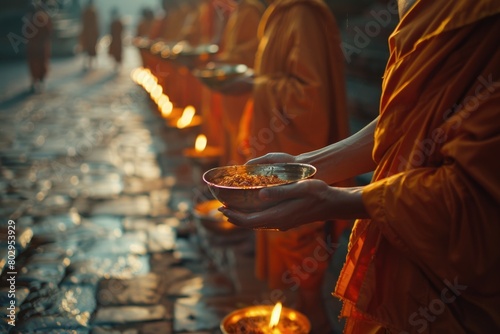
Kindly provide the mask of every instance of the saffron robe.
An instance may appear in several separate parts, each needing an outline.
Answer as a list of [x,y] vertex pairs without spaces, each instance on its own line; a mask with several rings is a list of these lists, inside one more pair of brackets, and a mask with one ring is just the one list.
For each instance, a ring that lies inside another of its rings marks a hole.
[[[253,70],[254,64],[255,56],[259,43],[257,32],[260,20],[265,9],[264,5],[258,0],[242,0],[230,17],[224,31],[222,42],[222,51],[218,58],[221,62],[233,64],[244,64]],[[224,155],[222,159],[222,164],[240,164],[244,163],[244,159],[238,150],[238,143],[240,123],[242,115],[246,105],[253,92],[234,96],[226,95],[221,95],[222,111],[222,121],[224,133]]]
[[[37,28],[34,34],[28,38],[27,47],[26,45],[27,58],[31,76],[34,81],[39,80],[43,81],[48,71],[51,51],[51,35],[53,28],[50,16],[46,12],[38,10],[29,19],[30,22],[37,27]],[[43,25],[39,23],[43,21]]]
[[500,29],[500,2],[491,0],[479,1],[466,0],[442,1],[420,0],[404,15],[389,40],[390,56],[384,76],[379,122],[375,132],[374,158],[378,165],[372,183],[363,190],[363,200],[372,220],[357,220],[351,236],[348,255],[334,293],[344,300],[343,316],[362,322],[367,321],[380,324],[392,332],[419,333],[500,333],[500,249],[498,245],[500,234],[500,162],[494,155],[500,151],[500,52],[497,33]]
[[[269,6],[264,14],[259,27],[260,41],[255,63],[256,76],[253,97],[253,108],[248,126],[250,149],[249,158],[276,151],[286,152],[294,155],[320,148],[348,136],[348,120],[345,103],[344,60],[340,46],[340,34],[334,18],[322,0],[278,0]],[[317,269],[302,275],[297,273],[294,268],[302,268],[304,259],[312,257],[319,241],[326,238],[325,233],[324,222],[316,222],[285,232],[267,232],[261,231],[257,234],[256,257],[256,273],[258,277],[267,281],[270,288],[295,288],[318,290],[328,261],[317,261]]]
[[118,18],[112,21],[110,31],[111,39],[111,43],[110,43],[108,52],[118,64],[122,62],[123,46],[122,40],[123,28],[123,22]]
[[98,15],[96,10],[94,6],[89,6],[83,11],[81,20],[82,24],[82,29],[80,37],[80,44],[83,52],[93,57],[97,55],[96,47],[99,35],[98,19]]

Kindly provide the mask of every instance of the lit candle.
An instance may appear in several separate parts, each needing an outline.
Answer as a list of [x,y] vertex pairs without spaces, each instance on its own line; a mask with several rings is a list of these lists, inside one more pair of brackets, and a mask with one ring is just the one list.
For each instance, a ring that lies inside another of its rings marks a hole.
[[281,302],[277,302],[271,314],[271,316],[269,324],[269,328],[273,334],[279,334],[282,332],[277,328],[278,326],[282,310],[282,306]]
[[203,152],[207,146],[208,141],[207,137],[203,134],[201,134],[197,136],[195,143],[195,149],[197,153]]
[[309,334],[311,326],[309,321],[305,315],[299,312],[289,308],[282,307],[281,303],[278,302],[274,307],[266,305],[260,305],[252,306],[236,310],[227,315],[221,322],[221,331],[225,334],[232,334],[243,328],[250,332],[253,330],[257,331],[261,331],[268,334]]
[[195,108],[192,106],[186,106],[184,110],[182,115],[178,120],[176,124],[179,129],[185,128],[186,127],[190,125],[195,115]]
[[203,134],[199,134],[196,138],[194,148],[188,148],[184,150],[184,155],[192,160],[196,163],[200,165],[208,166],[217,165],[222,154],[222,150],[218,147],[208,146],[208,141],[207,137]]

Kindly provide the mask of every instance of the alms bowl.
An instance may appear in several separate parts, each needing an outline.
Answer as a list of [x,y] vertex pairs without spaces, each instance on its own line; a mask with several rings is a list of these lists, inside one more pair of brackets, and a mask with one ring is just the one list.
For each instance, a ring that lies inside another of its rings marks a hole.
[[[311,178],[315,175],[317,169],[313,166],[308,164],[294,163],[277,163],[274,164],[241,165],[218,167],[206,171],[203,175],[203,179],[213,196],[225,206],[233,210],[245,212],[255,212],[263,210],[277,204],[277,201],[267,200],[263,200],[259,198],[259,191],[266,187],[279,187],[288,184]],[[267,185],[235,186],[229,186],[221,185],[223,179],[228,176],[247,175],[252,175],[275,176],[281,179],[284,183]]]

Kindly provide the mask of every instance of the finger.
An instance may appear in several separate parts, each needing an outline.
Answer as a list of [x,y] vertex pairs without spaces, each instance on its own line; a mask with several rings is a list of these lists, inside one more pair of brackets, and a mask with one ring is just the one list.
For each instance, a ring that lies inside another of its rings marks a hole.
[[250,228],[250,229],[262,226],[262,219],[259,218],[260,213],[244,213],[232,210],[225,207],[220,207],[218,210],[227,217],[227,220],[231,223],[238,226],[246,228]]

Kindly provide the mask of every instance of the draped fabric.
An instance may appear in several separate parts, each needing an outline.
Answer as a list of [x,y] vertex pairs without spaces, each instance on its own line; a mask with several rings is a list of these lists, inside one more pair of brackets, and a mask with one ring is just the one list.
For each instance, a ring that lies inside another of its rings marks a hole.
[[500,162],[494,155],[500,151],[500,51],[497,33],[500,29],[500,2],[491,0],[479,1],[441,1],[419,0],[403,17],[389,40],[390,56],[384,76],[379,123],[376,130],[373,156],[378,165],[372,183],[363,190],[363,200],[372,219],[356,221],[351,237],[348,256],[334,293],[344,300],[343,317],[378,323],[394,332],[421,333],[492,333],[500,331],[500,249],[498,245],[500,234]]
[[118,64],[122,62],[123,45],[122,41],[123,37],[123,24],[119,18],[112,21],[110,31],[111,37],[111,41],[108,52]]
[[[345,103],[344,61],[340,46],[340,35],[333,16],[322,0],[280,0],[272,3],[264,14],[259,27],[260,41],[255,63],[256,79],[253,95],[253,108],[250,114],[245,115],[242,123],[248,127],[244,132],[249,134],[249,158],[275,151],[297,154],[317,149],[348,136],[348,124]],[[262,231],[257,234],[256,273],[259,278],[266,280],[271,288],[284,288],[312,290],[319,290],[328,258],[316,259],[316,267],[305,275],[299,274],[295,269],[304,267],[304,260],[312,258],[326,237],[324,222],[316,222],[285,232],[266,232]]]
[[[33,25],[36,24],[37,28],[34,34],[28,39],[27,46],[27,58],[32,79],[37,80],[43,80],[45,77],[48,71],[51,49],[51,42],[50,40],[53,27],[52,26],[52,22],[48,14],[42,11],[37,11],[29,18]],[[43,25],[39,23],[43,21]]]
[[94,6],[89,6],[82,12],[82,29],[80,37],[80,44],[83,52],[87,53],[90,56],[96,56],[96,47],[99,35],[98,19],[98,15],[96,10]]
[[[244,64],[253,70],[255,57],[259,42],[257,34],[258,26],[265,9],[264,5],[258,0],[243,0],[239,3],[237,8],[230,17],[224,31],[223,38],[221,42],[222,51],[219,57],[220,62],[234,64]],[[222,112],[222,119],[224,131],[224,151],[223,164],[240,164],[245,162],[238,149],[239,131],[241,118],[246,105],[252,94],[250,93],[234,96],[221,96]]]

